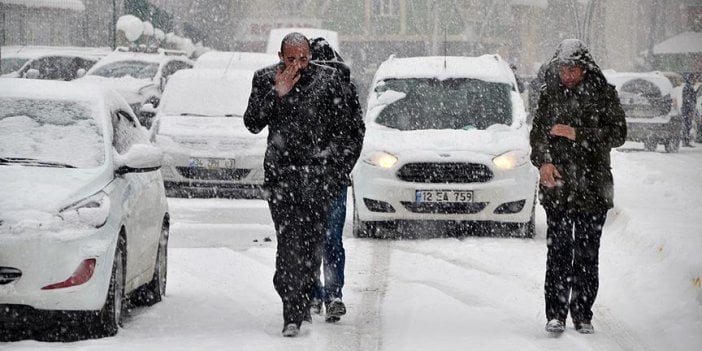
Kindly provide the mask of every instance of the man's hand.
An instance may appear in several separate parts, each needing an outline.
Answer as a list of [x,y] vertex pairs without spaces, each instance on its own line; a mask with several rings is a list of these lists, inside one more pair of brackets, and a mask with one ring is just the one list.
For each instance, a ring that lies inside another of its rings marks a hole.
[[561,178],[560,174],[556,168],[552,163],[543,163],[540,168],[540,183],[545,186],[549,188],[556,186],[557,184],[556,180]]
[[550,134],[556,136],[564,137],[574,141],[576,140],[576,132],[574,128],[568,125],[562,124],[555,124],[550,131]]
[[276,73],[275,82],[275,88],[278,95],[280,97],[284,96],[289,93],[300,78],[299,69],[297,65],[289,65],[282,70],[278,69]]

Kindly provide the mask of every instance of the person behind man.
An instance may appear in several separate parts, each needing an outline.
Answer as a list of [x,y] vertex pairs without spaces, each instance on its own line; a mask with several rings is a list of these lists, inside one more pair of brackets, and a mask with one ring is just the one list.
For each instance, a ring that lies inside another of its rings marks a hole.
[[313,291],[315,279],[314,269],[319,267],[320,254],[325,238],[327,216],[332,197],[338,194],[353,163],[346,150],[350,138],[358,127],[350,117],[343,85],[336,69],[310,63],[310,47],[308,39],[302,34],[294,32],[283,37],[279,54],[280,63],[255,71],[252,83],[252,89],[244,119],[245,126],[254,134],[268,126],[268,139],[264,162],[264,189],[275,228],[277,241],[276,266],[273,283],[282,300],[284,325],[282,333],[286,337],[298,336],[303,319],[311,321],[309,304]]
[[[332,194],[332,204],[330,210],[323,255],[324,285],[317,274],[315,293],[311,304],[312,312],[321,313],[322,303],[326,306],[325,317],[326,322],[336,322],[347,312],[342,299],[342,291],[344,283],[345,253],[342,238],[344,224],[346,213],[347,188],[350,183],[350,168],[345,175],[338,194]],[[353,130],[354,134],[347,139],[351,143],[346,146],[348,160],[345,164],[354,164],[360,155],[365,129],[362,119],[362,109],[358,99],[357,90],[350,77],[350,70],[341,57],[323,37],[311,39],[311,61],[315,63],[335,68],[340,74],[346,91],[350,117],[357,128]]]
[[686,147],[693,147],[690,140],[691,136],[690,135],[692,124],[695,119],[697,98],[697,93],[694,88],[694,74],[689,73],[684,75],[685,82],[682,91],[682,97],[681,112],[683,119],[683,135],[682,144]]
[[592,308],[599,286],[598,269],[600,238],[608,209],[613,208],[613,179],[610,167],[610,150],[625,143],[626,131],[625,115],[614,87],[609,85],[582,41],[575,39],[566,39],[560,43],[547,69],[552,70],[553,74],[545,74],[546,80],[541,92],[530,136],[532,162],[540,171],[539,199],[547,214],[547,262],[545,282],[546,331],[559,334],[565,330],[565,324],[569,311],[576,331],[585,334],[593,333]]

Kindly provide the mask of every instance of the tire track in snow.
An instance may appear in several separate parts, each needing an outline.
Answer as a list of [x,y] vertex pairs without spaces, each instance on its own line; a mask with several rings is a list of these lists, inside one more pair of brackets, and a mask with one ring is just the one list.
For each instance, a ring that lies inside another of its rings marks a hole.
[[597,338],[593,338],[593,349],[600,350],[611,349],[612,342],[616,343],[622,351],[648,351],[652,349],[646,344],[618,319],[614,317],[610,310],[605,306],[598,306],[597,303],[594,307],[595,320],[600,326],[599,331],[603,331],[611,336],[607,339]]

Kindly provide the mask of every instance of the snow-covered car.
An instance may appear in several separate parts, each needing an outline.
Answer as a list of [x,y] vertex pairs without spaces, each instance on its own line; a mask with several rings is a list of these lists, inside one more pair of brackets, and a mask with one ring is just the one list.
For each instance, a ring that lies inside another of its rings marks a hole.
[[152,115],[140,113],[142,105],[149,102],[154,106],[158,106],[161,95],[168,79],[171,75],[179,70],[193,67],[193,62],[181,52],[160,49],[154,53],[130,51],[119,47],[118,49],[94,65],[81,80],[94,82],[114,89],[124,97],[140,120],[141,124],[148,128],[152,125]]
[[35,47],[20,47],[11,46],[2,48],[2,58],[0,58],[1,78],[26,78],[69,81],[78,78],[93,66],[98,60],[109,52],[107,48],[52,47],[39,46]]
[[510,235],[530,237],[534,236],[534,209],[538,173],[529,160],[530,150],[524,105],[517,89],[515,78],[508,64],[496,54],[477,57],[435,57],[391,58],[381,64],[374,76],[365,118],[366,132],[362,154],[352,174],[354,201],[354,236],[384,236],[387,230],[404,231],[424,222],[472,223],[494,228],[507,228]]
[[627,140],[639,142],[643,142],[645,150],[654,151],[658,144],[663,144],[666,152],[678,152],[682,135],[682,119],[678,110],[673,107],[673,100],[671,96],[673,90],[673,86],[668,78],[659,72],[617,72],[605,69],[604,74],[609,83],[615,85],[617,91],[626,116],[627,130]]
[[199,56],[195,62],[193,69],[218,69],[222,70],[233,69],[259,69],[276,63],[280,61],[278,55],[274,54],[255,52],[236,52],[210,51]]
[[245,128],[242,117],[247,107],[254,70],[221,70],[193,69],[178,72],[172,76],[162,98],[152,131],[158,144],[166,153],[163,173],[168,196],[260,197],[260,188],[264,180],[263,161],[266,146],[267,132],[252,134]]
[[[135,303],[148,305],[158,302],[165,293],[166,281],[169,217],[163,182],[160,171],[163,152],[149,142],[148,133],[141,126],[126,102],[115,92],[104,90],[97,86],[64,82],[0,79],[0,195],[0,336],[7,337],[12,331],[55,327],[59,337],[69,337],[69,333],[98,337],[116,334],[123,320],[127,298]],[[74,323],[73,332],[65,328]]]

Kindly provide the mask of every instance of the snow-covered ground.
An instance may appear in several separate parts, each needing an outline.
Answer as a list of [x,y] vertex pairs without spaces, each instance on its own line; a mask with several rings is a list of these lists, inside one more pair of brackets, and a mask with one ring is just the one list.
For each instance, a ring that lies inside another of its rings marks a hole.
[[595,335],[580,335],[570,326],[560,338],[549,337],[544,331],[543,283],[546,257],[545,216],[540,207],[537,213],[537,237],[532,240],[478,237],[393,241],[356,239],[351,236],[349,215],[345,235],[347,257],[345,299],[349,312],[338,324],[327,324],[317,315],[313,324],[303,324],[300,338],[282,338],[282,305],[272,286],[275,251],[274,231],[265,202],[258,200],[202,200],[170,199],[172,218],[168,289],[166,298],[154,307],[132,310],[117,337],[71,343],[43,343],[30,340],[0,344],[2,350],[337,350],[646,350],[702,350],[702,230],[698,224],[702,214],[702,145],[673,154],[642,152],[643,144],[629,143],[612,153],[615,182],[615,207],[609,214],[602,241],[600,266],[601,284],[594,310]]

